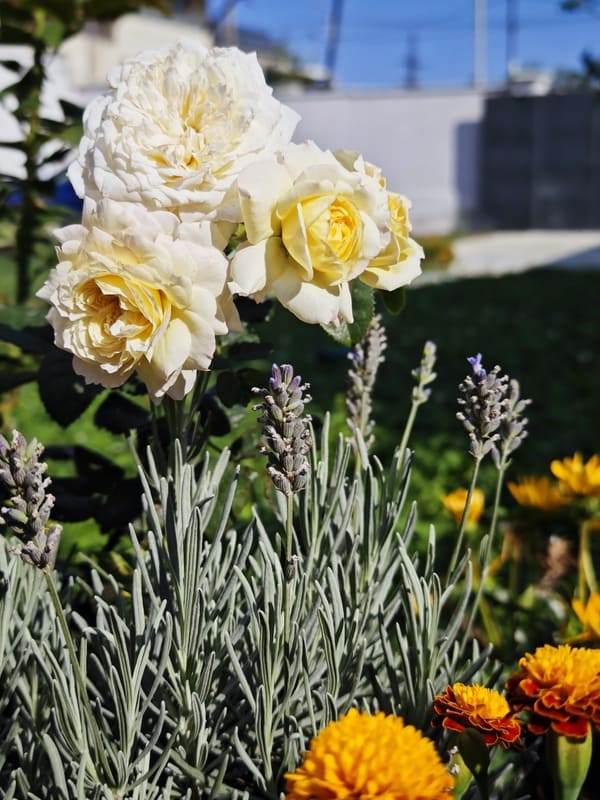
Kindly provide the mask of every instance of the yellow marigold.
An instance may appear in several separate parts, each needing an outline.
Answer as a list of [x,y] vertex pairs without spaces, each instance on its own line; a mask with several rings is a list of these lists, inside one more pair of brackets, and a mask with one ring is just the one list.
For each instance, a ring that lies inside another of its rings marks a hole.
[[510,707],[505,697],[495,690],[479,685],[466,685],[461,682],[447,687],[444,694],[436,696],[434,700],[434,716],[431,723],[435,726],[442,726],[452,731],[461,732],[468,728],[476,729],[480,734],[487,745],[501,744],[504,749],[518,742],[521,734],[521,725],[512,715]]
[[534,654],[527,653],[519,662],[520,670],[509,677],[506,687],[509,704],[516,711],[525,710],[529,715],[527,726],[531,732],[537,735],[545,733],[550,727],[555,733],[582,740],[588,735],[590,724],[600,729],[600,650],[581,648],[573,648],[566,644],[557,646],[547,645],[537,648]]
[[312,739],[309,751],[304,754],[304,761],[294,772],[286,774],[286,796],[287,800],[385,800],[446,800],[454,785],[454,780],[442,763],[432,742],[411,726],[405,726],[402,719],[381,712],[371,715],[351,709],[348,714],[330,724]]
[[573,610],[584,626],[584,631],[578,639],[600,639],[600,592],[592,592],[585,606],[580,599],[575,598],[572,602]]
[[525,477],[516,482],[508,482],[508,488],[515,500],[522,506],[529,506],[546,511],[553,511],[570,503],[570,499],[562,492],[560,486],[546,475],[542,477]]
[[581,496],[600,495],[600,455],[595,454],[584,464],[581,453],[575,453],[573,458],[565,458],[561,461],[555,460],[551,462],[551,471],[571,493]]
[[[457,524],[460,524],[466,503],[468,494],[468,490],[464,488],[460,488],[440,498],[442,503],[454,518]],[[476,524],[481,517],[484,509],[484,494],[481,489],[475,488],[472,495],[471,502],[467,519],[467,523],[472,524]]]

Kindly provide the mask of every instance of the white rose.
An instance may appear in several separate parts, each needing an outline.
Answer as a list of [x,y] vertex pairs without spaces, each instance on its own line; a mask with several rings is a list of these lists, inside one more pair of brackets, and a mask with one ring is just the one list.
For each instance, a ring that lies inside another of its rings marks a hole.
[[226,289],[227,259],[211,244],[209,226],[183,224],[170,212],[150,212],[142,206],[105,200],[98,204],[87,200],[82,224],[69,226],[55,232],[61,243],[58,249],[59,262],[37,295],[53,305],[47,317],[54,329],[56,346],[72,353],[74,370],[88,382],[110,387],[121,386],[135,370],[145,383],[153,400],[157,401],[165,394],[179,400],[193,387],[197,370],[208,370],[215,350],[215,334],[223,334],[236,325],[237,318]]
[[[406,285],[421,274],[420,262],[424,257],[423,249],[409,234],[411,230],[408,213],[412,204],[405,196],[388,191],[389,224],[391,236],[386,246],[369,264],[361,276],[361,280],[376,289],[391,291]],[[380,168],[364,160],[361,155],[352,151],[342,150],[334,152],[336,157],[346,168],[374,177],[385,189],[386,183]]]
[[193,43],[180,42],[169,49],[142,53],[109,73],[110,90],[90,103],[84,115],[84,132],[77,161],[70,167],[69,176],[78,195],[138,202],[152,209],[169,209],[180,215],[207,215],[238,222],[239,210],[229,197],[235,197],[232,187],[238,174],[246,165],[279,149],[289,142],[299,118],[295,112],[274,99],[254,54],[245,54],[235,48],[204,48]]
[[349,283],[360,277],[371,262],[390,242],[388,197],[386,191],[374,177],[347,169],[328,151],[321,151],[312,141],[300,145],[289,145],[274,161],[258,163],[245,169],[238,181],[243,219],[248,243],[237,249],[232,260],[230,289],[235,293],[261,298],[269,293],[275,295],[283,305],[305,322],[324,324],[353,319]]

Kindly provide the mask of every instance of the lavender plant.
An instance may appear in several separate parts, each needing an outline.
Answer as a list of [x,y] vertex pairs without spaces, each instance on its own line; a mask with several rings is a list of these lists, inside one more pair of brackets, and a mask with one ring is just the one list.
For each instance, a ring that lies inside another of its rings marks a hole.
[[50,599],[44,590],[44,577],[20,559],[14,557],[14,551],[4,537],[0,537],[0,683],[2,690],[0,694],[0,797],[26,797],[29,791],[44,782],[50,770],[50,762],[40,744],[50,734],[52,705],[39,665],[34,656],[32,642],[41,647],[47,645],[54,653],[60,653],[60,644]]
[[[468,658],[461,657],[457,644],[462,621],[473,600],[467,554],[444,582],[435,569],[435,535],[432,530],[423,566],[411,548],[417,509],[406,507],[410,462],[398,448],[388,473],[374,456],[357,476],[352,465],[352,444],[341,438],[331,453],[327,418],[318,445],[303,416],[305,387],[290,366],[274,367],[261,407],[267,453],[282,503],[276,504],[282,532],[270,530],[257,514],[244,530],[236,530],[228,521],[239,475],[229,470],[226,451],[212,466],[207,456],[199,469],[184,462],[181,447],[174,443],[172,472],[161,476],[151,451],[146,455],[147,471],[142,470],[147,526],[142,535],[131,530],[136,563],[127,595],[114,579],[94,572],[89,590],[98,609],[93,621],[68,608],[64,612],[79,634],[72,642],[76,658],[65,658],[63,649],[30,644],[54,714],[39,747],[53,769],[54,791],[64,798],[107,798],[280,797],[283,773],[293,768],[314,734],[353,705],[382,707],[426,729],[432,697],[450,681],[475,676],[488,659],[475,644]],[[54,605],[54,634],[67,635]],[[286,541],[290,529],[294,558],[291,570]],[[301,473],[302,491],[292,491],[297,473]],[[28,795],[43,800],[48,796],[38,788]]]
[[527,420],[522,413],[531,401],[527,399],[521,399],[519,382],[502,373],[498,364],[488,373],[482,364],[482,354],[467,359],[472,368],[472,375],[468,375],[460,385],[458,403],[461,408],[456,417],[462,422],[468,434],[470,443],[469,452],[475,460],[470,484],[457,538],[450,562],[450,571],[455,567],[461,549],[472,496],[476,486],[480,463],[490,453],[498,472],[490,532],[481,541],[479,559],[479,576],[475,602],[472,608],[463,634],[461,650],[465,647],[471,636],[473,623],[480,606],[489,567],[497,525],[500,498],[506,470],[510,463],[510,456],[516,451],[527,435]]

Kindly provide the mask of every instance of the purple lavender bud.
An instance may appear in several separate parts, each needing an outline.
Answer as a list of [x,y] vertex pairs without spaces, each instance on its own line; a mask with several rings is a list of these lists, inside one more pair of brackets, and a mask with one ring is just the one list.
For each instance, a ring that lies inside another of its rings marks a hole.
[[272,364],[272,375],[269,380],[269,384],[272,390],[276,391],[280,389],[281,385],[282,377],[281,370],[277,364]]
[[482,364],[482,354],[477,352],[477,355],[473,357],[468,357],[467,360],[473,369],[473,373],[477,378],[481,379],[486,377],[487,373]]

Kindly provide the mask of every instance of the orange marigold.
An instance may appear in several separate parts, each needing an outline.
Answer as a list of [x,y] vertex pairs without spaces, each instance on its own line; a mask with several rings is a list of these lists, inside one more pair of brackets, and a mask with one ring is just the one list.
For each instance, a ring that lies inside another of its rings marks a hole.
[[[442,503],[454,518],[457,524],[460,524],[465,507],[468,494],[468,490],[464,488],[460,488],[440,498]],[[483,491],[476,487],[473,491],[467,519],[467,524],[476,524],[482,516],[485,500]]]
[[562,492],[558,483],[551,481],[547,475],[542,477],[523,477],[517,482],[508,482],[508,489],[519,505],[532,507],[547,511],[553,511],[570,503],[571,499]]
[[568,490],[575,495],[584,496],[600,496],[600,455],[596,454],[584,463],[581,453],[575,453],[573,458],[566,458],[562,460],[555,460],[551,462],[551,471]]
[[381,712],[371,715],[352,709],[346,715],[331,723],[312,739],[309,751],[304,754],[304,761],[294,772],[285,774],[287,800],[385,800],[447,800],[454,785],[454,779],[445,768],[432,742],[412,726],[405,726],[402,719]]
[[444,694],[436,696],[434,700],[434,716],[431,723],[435,726],[442,726],[452,731],[461,732],[468,728],[472,728],[478,731],[486,744],[490,746],[498,743],[507,748],[519,742],[521,731],[521,725],[512,715],[510,707],[505,697],[496,691],[480,685],[467,686],[461,682],[447,687]]
[[530,731],[535,734],[543,734],[550,728],[558,734],[580,739],[587,736],[590,724],[600,729],[600,650],[573,648],[566,644],[557,646],[547,645],[537,648],[534,654],[527,653],[519,662],[519,671],[510,676],[506,685],[508,702],[515,711],[525,710],[529,715],[527,724]]

